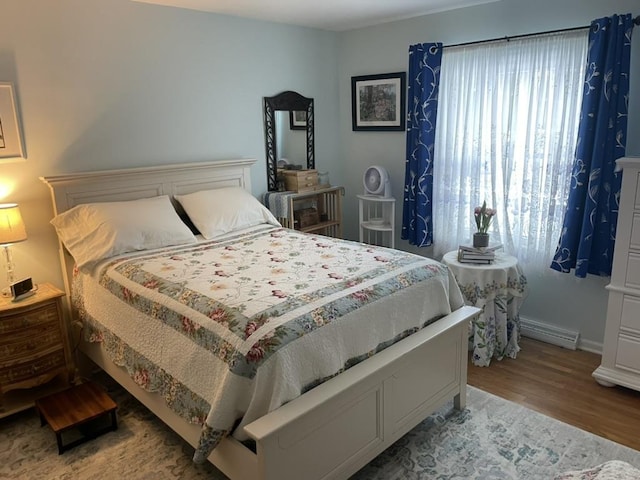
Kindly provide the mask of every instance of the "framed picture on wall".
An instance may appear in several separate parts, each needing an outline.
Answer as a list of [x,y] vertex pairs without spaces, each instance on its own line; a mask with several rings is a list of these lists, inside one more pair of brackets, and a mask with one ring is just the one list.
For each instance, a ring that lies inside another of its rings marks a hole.
[[405,127],[406,79],[406,72],[391,73],[351,77],[352,93],[352,131],[403,131]]
[[15,158],[24,158],[24,154],[18,120],[14,89],[12,83],[0,82],[0,160]]
[[306,115],[306,111],[289,111],[290,117],[290,130],[305,130],[307,127]]

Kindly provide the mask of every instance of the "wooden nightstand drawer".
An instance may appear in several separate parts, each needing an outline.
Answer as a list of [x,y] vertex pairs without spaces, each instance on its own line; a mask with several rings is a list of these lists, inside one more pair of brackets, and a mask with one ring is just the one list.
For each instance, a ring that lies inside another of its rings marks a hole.
[[33,361],[4,368],[0,368],[0,385],[2,385],[2,390],[7,390],[8,386],[20,384],[29,384],[29,386],[37,386],[41,381],[43,376],[48,377],[53,371],[64,369],[66,364],[64,351],[61,347],[61,349],[39,358]]
[[23,330],[30,327],[50,322],[59,322],[59,317],[56,303],[50,303],[50,304],[21,313],[13,315],[0,319],[0,336],[4,337],[10,335],[15,332]]
[[63,340],[61,334],[58,322],[50,322],[36,328],[31,328],[19,333],[12,337],[6,338],[0,341],[0,368],[12,364],[25,362],[25,358],[29,360],[40,353],[49,350],[53,347],[62,345]]

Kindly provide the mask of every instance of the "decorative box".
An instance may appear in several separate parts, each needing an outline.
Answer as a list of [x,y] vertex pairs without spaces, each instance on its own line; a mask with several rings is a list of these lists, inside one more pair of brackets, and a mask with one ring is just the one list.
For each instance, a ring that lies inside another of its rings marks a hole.
[[297,228],[304,228],[309,226],[314,225],[319,223],[319,214],[317,208],[303,208],[294,211],[294,219],[297,224]]
[[311,169],[313,170],[284,170],[283,172],[285,179],[285,186],[288,191],[302,192],[313,191],[319,188],[319,179],[317,170]]

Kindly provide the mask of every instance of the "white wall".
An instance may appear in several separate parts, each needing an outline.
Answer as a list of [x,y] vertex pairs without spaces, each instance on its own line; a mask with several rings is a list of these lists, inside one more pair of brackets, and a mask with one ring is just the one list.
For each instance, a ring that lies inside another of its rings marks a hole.
[[[294,90],[315,100],[317,166],[340,173],[342,166],[338,149],[337,39],[335,33],[121,0],[0,0],[0,81],[12,81],[16,87],[28,159],[18,163],[0,163],[0,191],[7,186],[10,191],[0,201],[19,202],[27,226],[28,240],[12,247],[18,276],[32,276],[36,282],[50,281],[62,287],[55,233],[49,222],[53,214],[48,187],[38,180],[39,176],[80,171],[247,157],[259,159],[252,171],[254,194],[259,195],[267,189],[261,97],[274,95],[284,90]],[[4,286],[4,265],[0,265],[0,286]]]
[[[357,239],[357,203],[355,195],[362,191],[362,174],[367,165],[378,164],[387,168],[392,178],[392,187],[397,200],[397,232],[400,230],[402,211],[402,189],[404,178],[405,135],[400,132],[351,132],[350,76],[407,70],[409,44],[438,41],[446,45],[492,38],[587,25],[594,19],[618,13],[640,14],[640,3],[636,0],[522,0],[503,0],[498,2],[390,23],[384,25],[341,33],[339,55],[340,130],[342,137],[342,149],[346,166],[345,184],[347,191],[345,202],[345,218],[350,219],[344,227],[347,238]],[[607,297],[604,287],[608,282],[608,278],[591,277],[579,280],[571,274],[560,274],[549,269],[549,273],[543,276],[528,275],[530,294],[522,309],[523,316],[581,332],[584,347],[598,349],[603,339]],[[640,155],[640,28],[636,27],[633,40],[632,89],[629,111],[628,154]],[[427,256],[431,255],[431,248],[418,249],[399,239],[398,233],[395,246]]]

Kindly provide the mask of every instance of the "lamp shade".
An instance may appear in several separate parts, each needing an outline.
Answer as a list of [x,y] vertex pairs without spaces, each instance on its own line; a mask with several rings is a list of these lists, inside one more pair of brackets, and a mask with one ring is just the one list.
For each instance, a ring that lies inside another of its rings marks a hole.
[[0,245],[5,245],[20,242],[26,240],[27,236],[25,226],[17,204],[13,203],[14,204],[0,204]]

